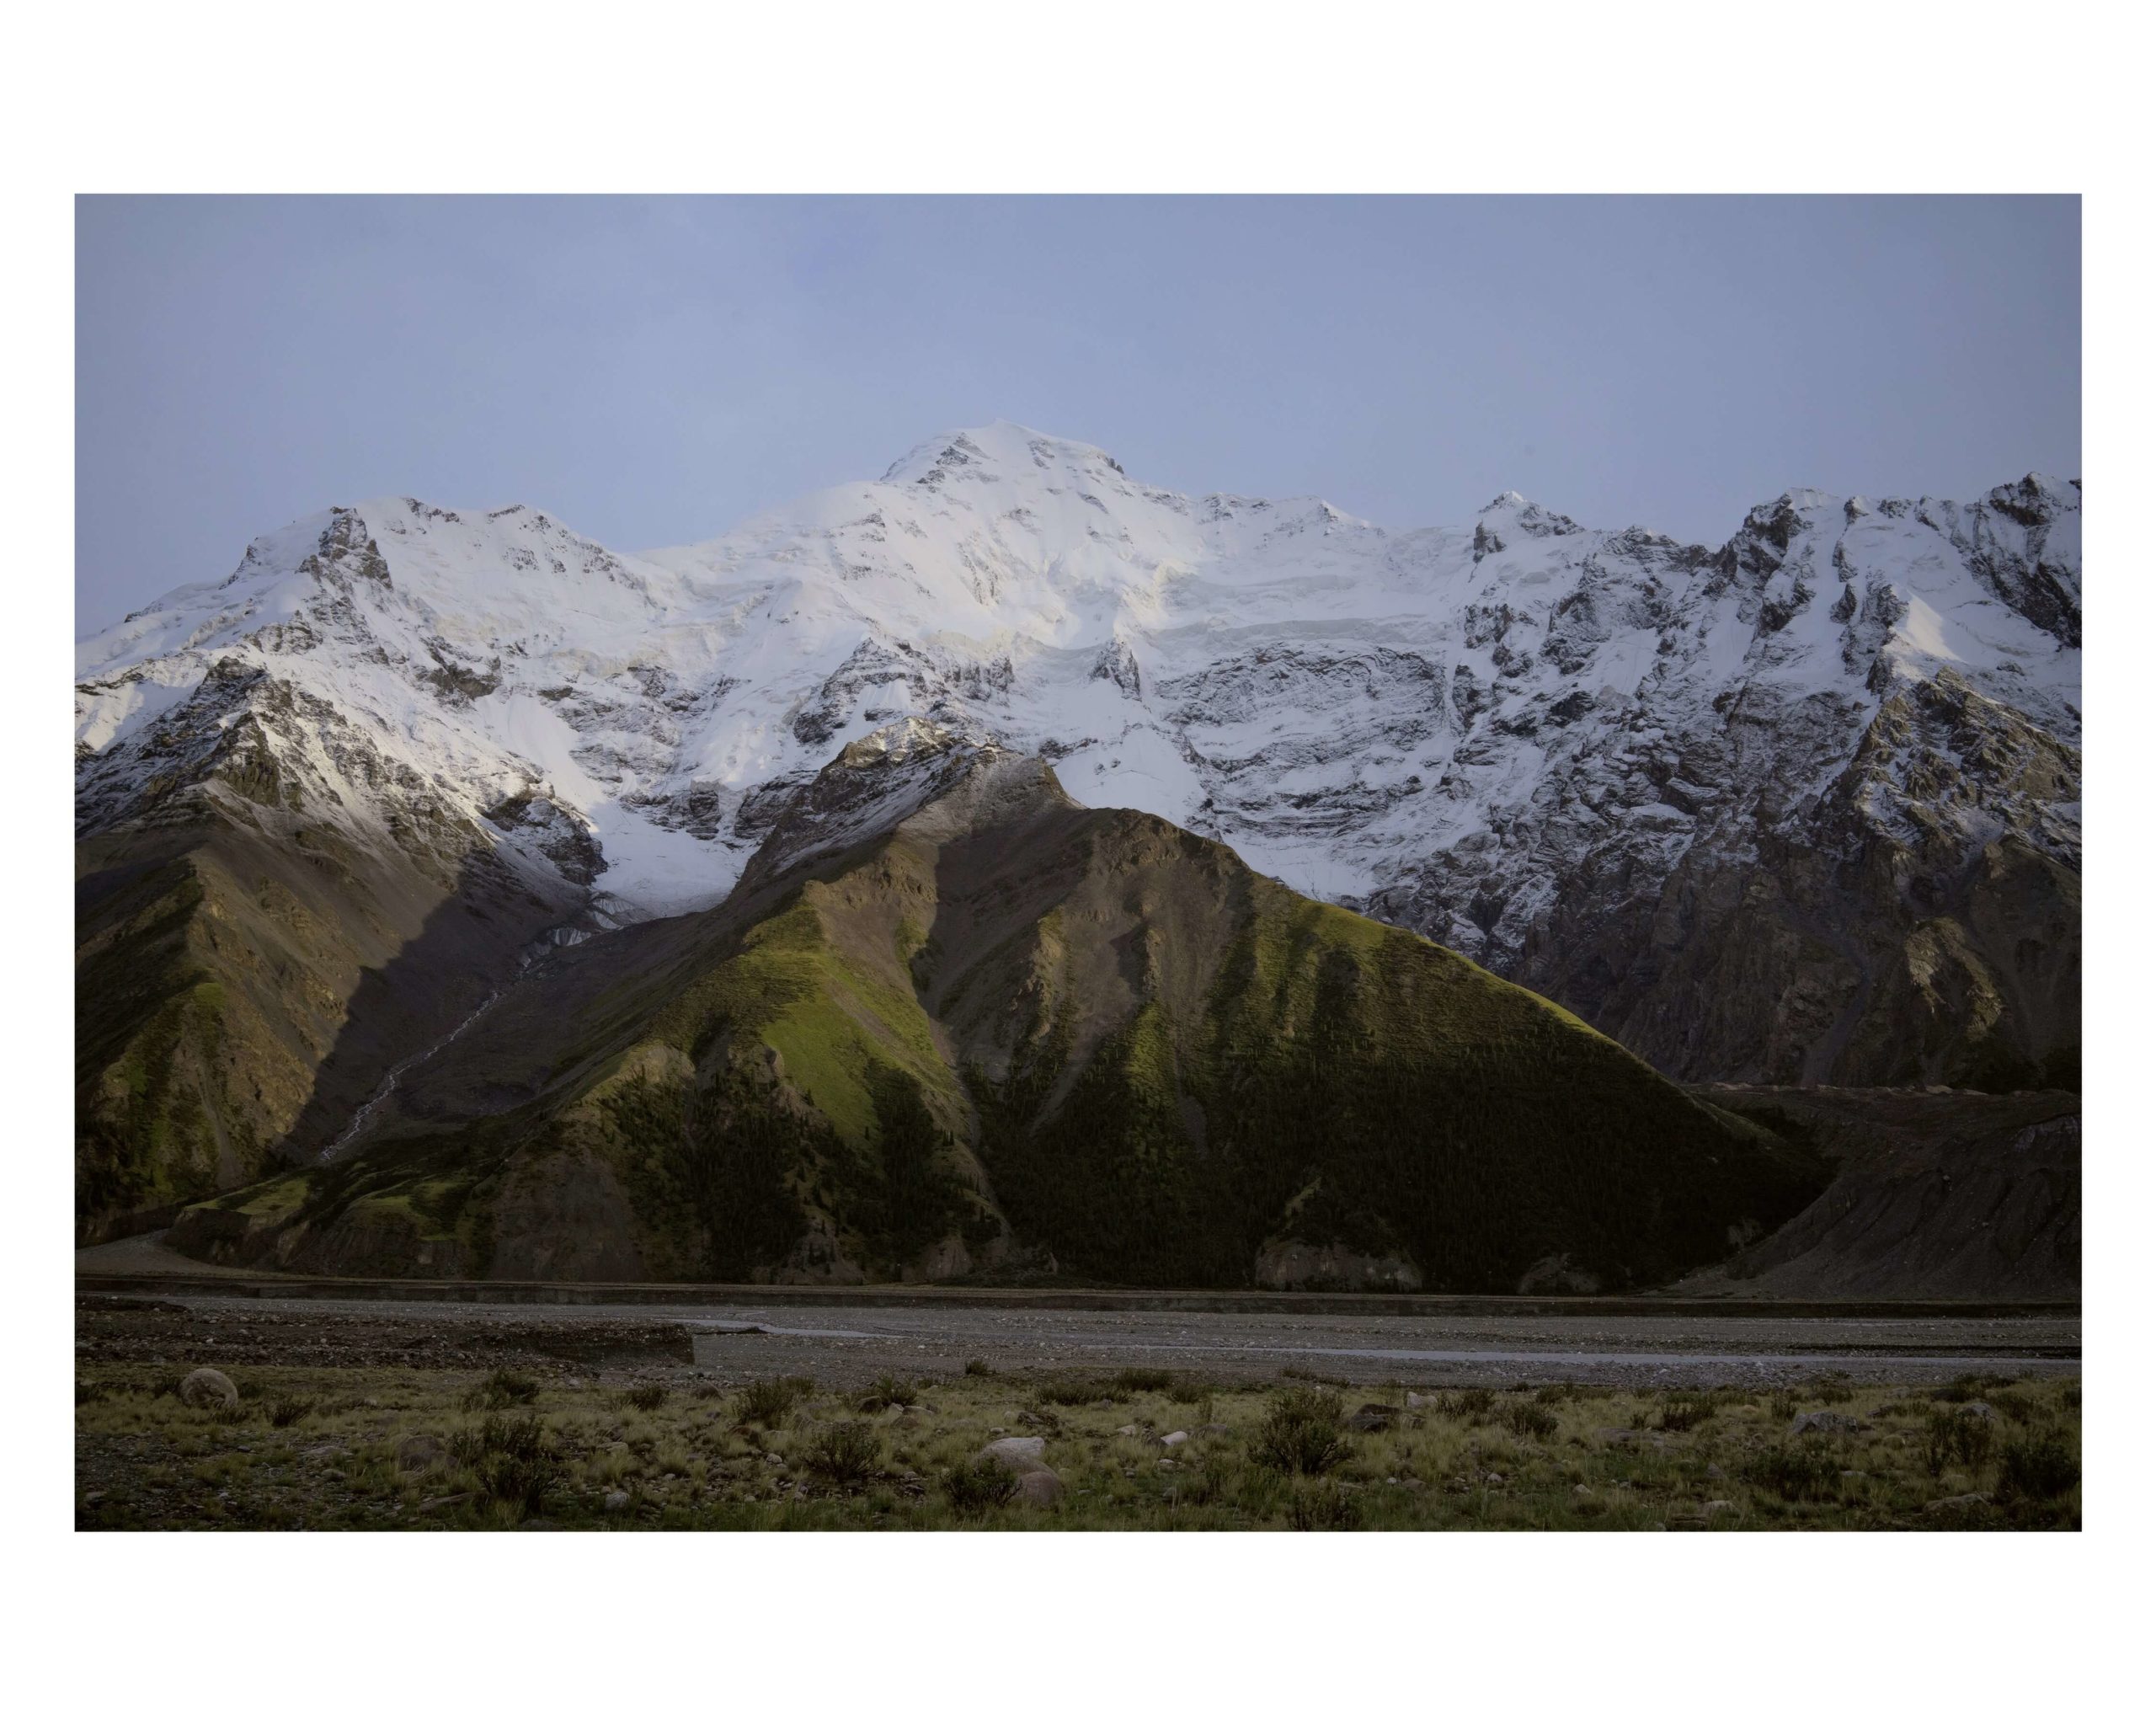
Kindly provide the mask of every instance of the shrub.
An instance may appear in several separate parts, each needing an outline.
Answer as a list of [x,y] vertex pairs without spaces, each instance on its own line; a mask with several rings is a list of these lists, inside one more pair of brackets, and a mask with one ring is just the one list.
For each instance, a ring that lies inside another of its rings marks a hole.
[[917,1398],[917,1386],[910,1381],[884,1374],[859,1398],[857,1406],[863,1413],[879,1413],[889,1407],[905,1407]]
[[1463,1419],[1471,1423],[1486,1418],[1496,1406],[1496,1393],[1486,1388],[1477,1387],[1460,1390],[1439,1397],[1438,1411],[1447,1417]]
[[1505,1405],[1499,1415],[1502,1424],[1517,1436],[1544,1439],[1554,1434],[1558,1426],[1557,1416],[1548,1408],[1531,1400],[1511,1402]]
[[1992,1443],[1991,1422],[1957,1407],[1932,1412],[1928,1418],[1924,1442],[1926,1471],[1935,1478],[1940,1475],[1950,1460],[1972,1470],[1982,1466],[1988,1457]]
[[548,1494],[560,1483],[562,1459],[536,1414],[511,1419],[491,1413],[479,1426],[458,1434],[451,1439],[451,1454],[474,1473],[481,1494],[491,1503],[513,1507],[527,1517],[540,1512]]
[[1006,1506],[1017,1493],[1019,1482],[1017,1475],[993,1460],[975,1460],[942,1470],[940,1482],[954,1512],[963,1516],[983,1515]]
[[1999,1475],[2000,1489],[2010,1496],[2046,1500],[2064,1495],[2080,1482],[2080,1466],[2077,1452],[2063,1434],[2053,1430],[2010,1442],[2004,1446]]
[[315,1405],[311,1399],[282,1397],[268,1408],[268,1417],[271,1426],[280,1429],[289,1428],[313,1412]]
[[752,1381],[736,1395],[735,1413],[738,1423],[771,1426],[782,1422],[810,1386],[807,1380],[795,1378],[775,1378]]
[[985,1359],[976,1358],[968,1360],[964,1365],[963,1372],[966,1376],[985,1377],[995,1375],[993,1370]]
[[1838,1487],[1839,1466],[1838,1459],[1822,1444],[1780,1445],[1759,1452],[1742,1465],[1739,1474],[1748,1483],[1790,1501],[1830,1498]]
[[1043,1383],[1037,1389],[1038,1399],[1043,1403],[1063,1406],[1081,1406],[1102,1399],[1126,1400],[1128,1392],[1118,1391],[1113,1382],[1071,1378],[1052,1380]]
[[498,1411],[513,1406],[530,1403],[536,1398],[540,1386],[536,1380],[508,1368],[497,1368],[464,1398],[467,1407]]
[[648,1384],[637,1386],[622,1393],[617,1399],[621,1405],[644,1412],[654,1412],[666,1402],[670,1394],[668,1386],[661,1384]]
[[882,1458],[882,1441],[874,1426],[858,1421],[826,1425],[814,1439],[803,1461],[807,1470],[831,1487],[843,1488],[862,1485],[877,1471]]
[[1251,1455],[1257,1463],[1287,1475],[1321,1475],[1346,1457],[1349,1446],[1341,1433],[1342,1402],[1338,1394],[1316,1388],[1291,1387],[1276,1392],[1270,1400],[1266,1415],[1252,1440]]
[[1161,1368],[1130,1367],[1118,1371],[1112,1381],[1113,1388],[1125,1394],[1155,1393],[1170,1391],[1177,1382],[1175,1373]]

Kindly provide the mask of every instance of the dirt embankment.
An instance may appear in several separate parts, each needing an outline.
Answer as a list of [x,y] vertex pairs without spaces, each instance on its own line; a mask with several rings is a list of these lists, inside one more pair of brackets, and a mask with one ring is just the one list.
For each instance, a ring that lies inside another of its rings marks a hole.
[[1789,1223],[1726,1262],[1683,1279],[1671,1291],[1800,1298],[1824,1295],[1906,1299],[2079,1299],[2081,1277],[2081,1138],[2079,1094],[2052,1091],[1994,1095],[1961,1092],[1708,1086],[1697,1093],[1812,1148],[1837,1168],[1828,1190]]

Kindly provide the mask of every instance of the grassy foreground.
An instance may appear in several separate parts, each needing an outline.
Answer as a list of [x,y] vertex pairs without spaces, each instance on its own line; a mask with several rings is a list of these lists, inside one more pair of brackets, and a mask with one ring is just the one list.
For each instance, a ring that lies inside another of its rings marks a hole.
[[[78,1528],[1150,1529],[2079,1529],[2080,1391],[2078,1381],[1967,1378],[1945,1388],[1892,1389],[1822,1381],[1797,1389],[1637,1393],[1566,1386],[1508,1391],[1336,1389],[1297,1379],[1269,1387],[1211,1386],[1154,1370],[1054,1378],[976,1373],[940,1381],[882,1381],[864,1395],[786,1378],[726,1389],[707,1380],[600,1386],[518,1374],[266,1367],[244,1374],[234,1409],[190,1408],[176,1395],[177,1371],[117,1365],[84,1369],[77,1388]],[[1046,1506],[1013,1498],[1010,1474],[969,1464],[982,1445],[1001,1435],[1039,1436],[1065,1493]],[[1798,1414],[1821,1412],[1833,1430],[1791,1435]]]

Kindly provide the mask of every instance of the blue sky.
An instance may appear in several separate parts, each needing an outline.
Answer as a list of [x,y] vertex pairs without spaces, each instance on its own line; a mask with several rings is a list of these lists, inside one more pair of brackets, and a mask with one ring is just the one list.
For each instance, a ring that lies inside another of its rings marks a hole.
[[1316,494],[1390,526],[1458,521],[1508,488],[1597,526],[1643,525],[1718,544],[1749,505],[1790,488],[1965,497],[2033,468],[2079,473],[2080,221],[2077,199],[81,199],[77,206],[77,624],[94,628],[175,585],[228,574],[253,535],[326,505],[392,492],[466,507],[527,501],[623,551],[714,536],[756,510],[820,485],[871,476],[937,431],[1004,417],[1107,447],[1134,477],[1187,490]]

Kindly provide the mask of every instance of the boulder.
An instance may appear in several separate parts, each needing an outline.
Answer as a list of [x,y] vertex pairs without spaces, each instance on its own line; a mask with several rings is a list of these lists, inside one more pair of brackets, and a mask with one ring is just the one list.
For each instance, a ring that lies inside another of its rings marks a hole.
[[1190,1433],[1182,1430],[1177,1430],[1163,1436],[1159,1441],[1163,1448],[1171,1448],[1187,1443],[1190,1439]]
[[1046,1439],[1039,1436],[1001,1438],[984,1445],[977,1455],[977,1460],[996,1461],[1012,1472],[1021,1474],[1037,1470],[1047,1471],[1047,1466],[1043,1457]]
[[603,1507],[607,1513],[618,1513],[627,1509],[630,1502],[630,1493],[626,1490],[616,1488],[607,1493],[603,1500]]
[[224,1372],[206,1366],[191,1371],[182,1380],[179,1388],[179,1398],[189,1407],[231,1409],[237,1407],[239,1397],[236,1385]]
[[1019,1475],[1014,1501],[1019,1503],[1036,1507],[1047,1507],[1058,1502],[1065,1494],[1065,1487],[1059,1477],[1043,1465]]

